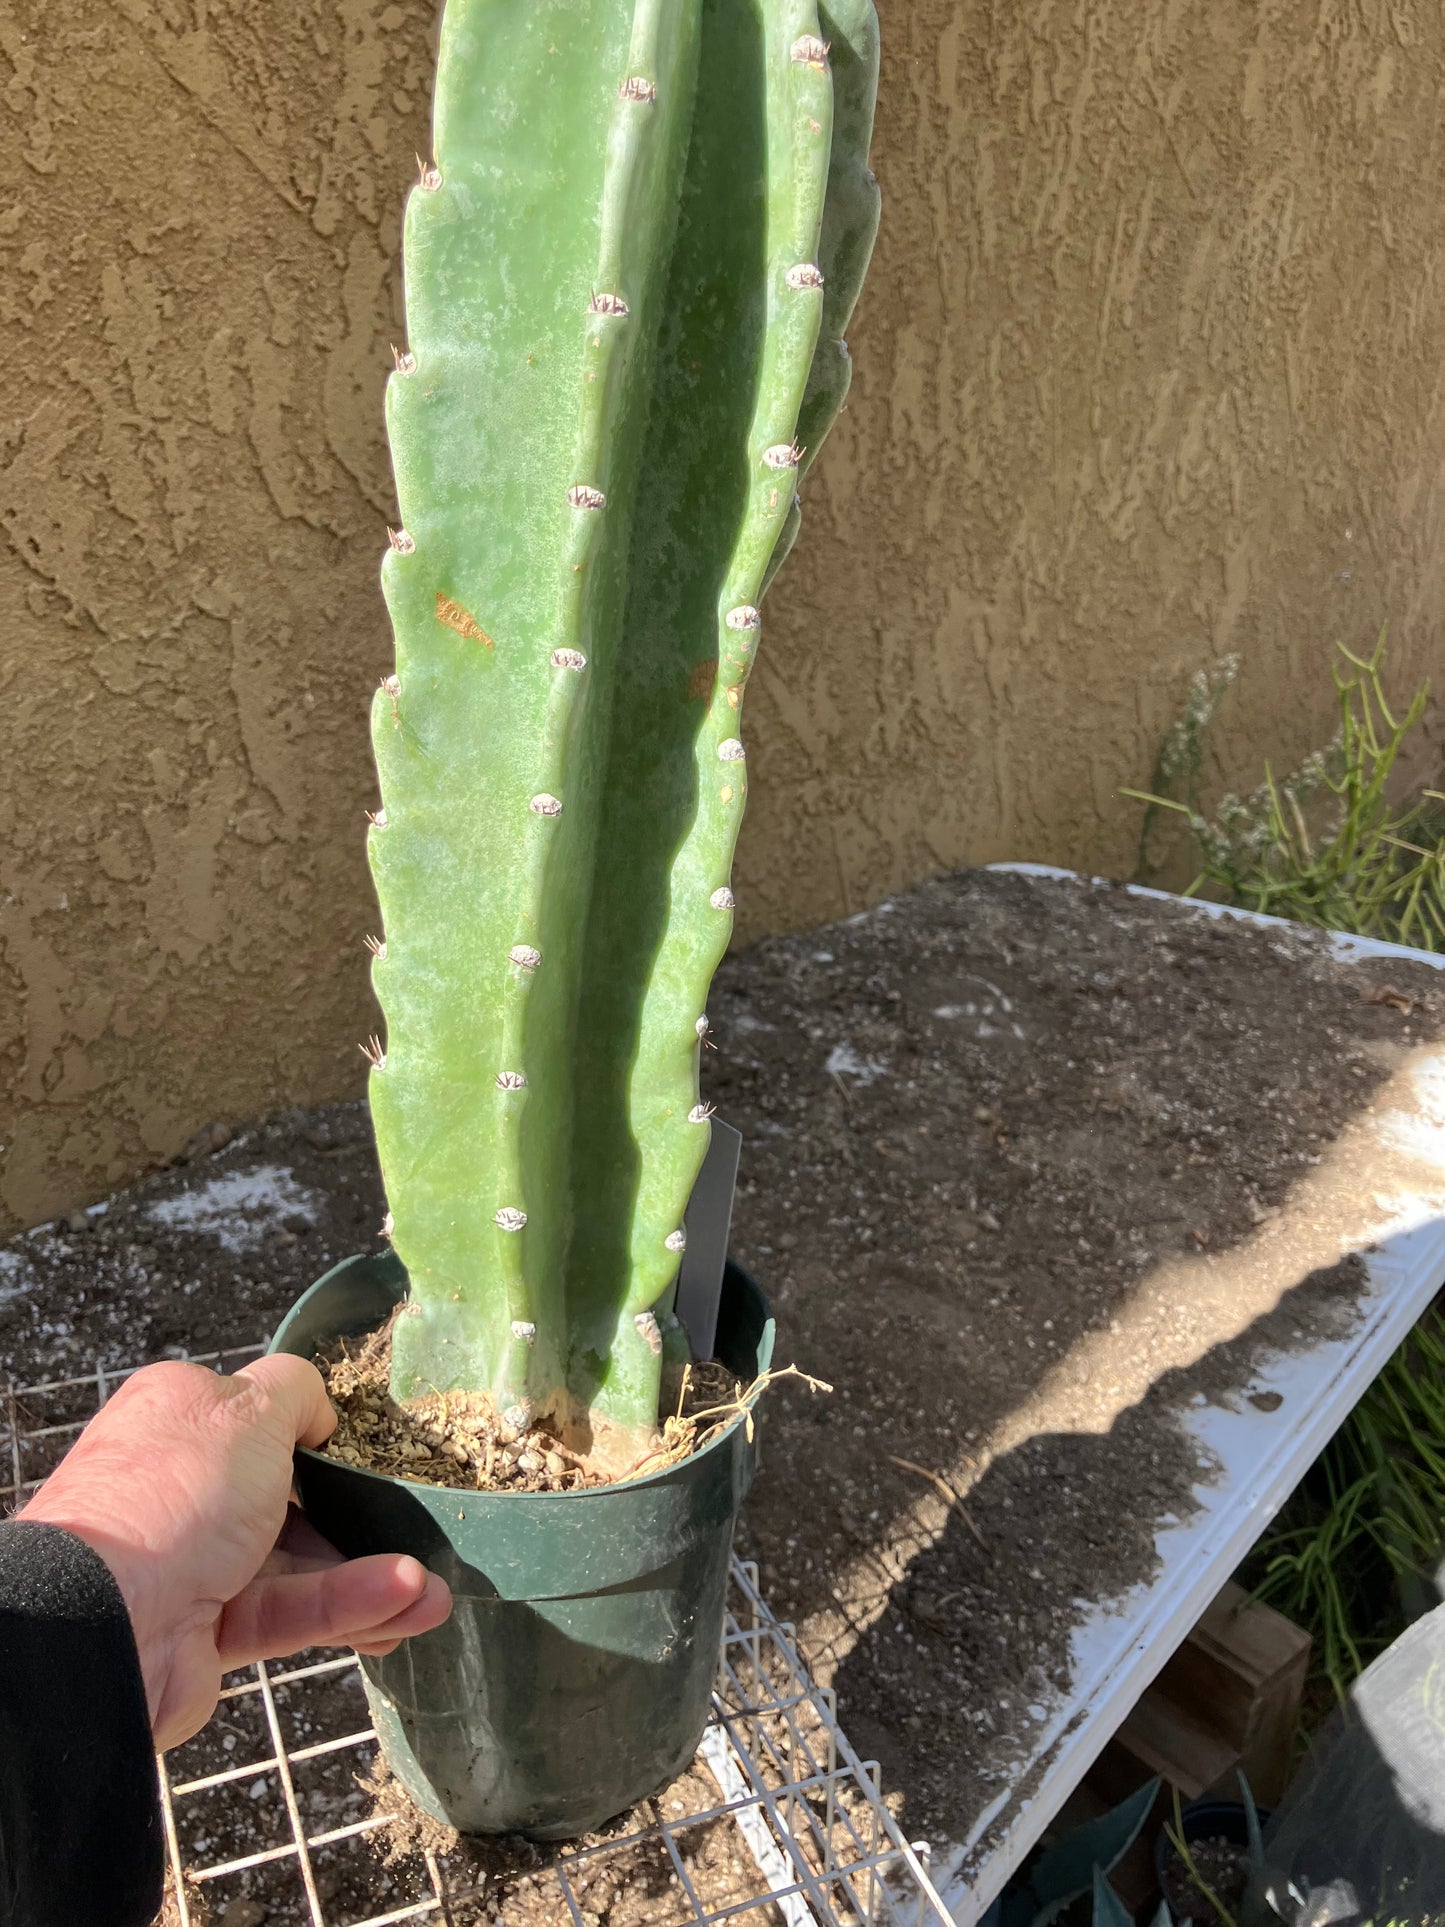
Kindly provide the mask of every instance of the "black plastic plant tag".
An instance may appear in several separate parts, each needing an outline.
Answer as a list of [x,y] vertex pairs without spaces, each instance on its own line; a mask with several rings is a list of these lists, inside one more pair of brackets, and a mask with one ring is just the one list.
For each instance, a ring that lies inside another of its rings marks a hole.
[[685,1217],[686,1244],[680,1268],[675,1304],[676,1314],[686,1330],[695,1358],[709,1359],[713,1352],[742,1140],[738,1131],[714,1116],[709,1148],[690,1198]]

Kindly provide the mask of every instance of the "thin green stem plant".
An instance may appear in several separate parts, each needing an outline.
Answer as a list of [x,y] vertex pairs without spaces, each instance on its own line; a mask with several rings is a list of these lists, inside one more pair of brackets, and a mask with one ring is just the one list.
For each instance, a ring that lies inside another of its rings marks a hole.
[[1402,754],[1425,716],[1430,691],[1423,685],[1402,711],[1393,706],[1383,682],[1387,635],[1383,629],[1372,653],[1364,658],[1342,646],[1332,671],[1339,724],[1331,742],[1282,779],[1267,764],[1263,783],[1247,796],[1225,796],[1212,817],[1204,815],[1197,796],[1204,741],[1234,670],[1227,663],[1211,678],[1195,678],[1183,717],[1173,726],[1155,771],[1159,792],[1126,790],[1121,793],[1146,805],[1144,836],[1163,811],[1185,819],[1200,852],[1200,866],[1186,894],[1203,895],[1290,920],[1432,950],[1445,948],[1445,793],[1427,787],[1402,804],[1393,801]]

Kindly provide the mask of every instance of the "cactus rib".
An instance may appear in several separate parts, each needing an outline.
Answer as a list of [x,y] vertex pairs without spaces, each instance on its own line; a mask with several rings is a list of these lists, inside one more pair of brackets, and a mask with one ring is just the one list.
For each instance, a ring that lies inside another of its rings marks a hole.
[[[824,278],[823,312],[818,344],[799,416],[798,437],[804,449],[798,480],[804,479],[845,402],[852,378],[852,364],[844,335],[861,289],[878,231],[882,203],[877,182],[867,163],[872,131],[880,55],[878,24],[871,0],[823,0],[819,10],[833,83],[833,137],[818,259]],[[764,577],[762,596],[789,554],[801,529],[801,504],[795,496]]]
[[[625,1027],[607,986],[642,979],[641,1008],[626,1021],[635,1043],[612,1106],[627,1128],[593,1172],[578,1171],[580,1218],[591,1244],[609,1247],[627,1290],[593,1321],[586,1351],[607,1363],[591,1398],[603,1413],[635,1413],[652,1395],[656,1366],[639,1348],[631,1320],[643,1309],[668,1310],[678,1262],[664,1235],[679,1224],[709,1136],[689,1120],[697,1101],[698,1015],[733,926],[730,868],[747,790],[738,727],[744,685],[757,648],[762,577],[795,490],[797,415],[816,342],[822,299],[815,264],[827,174],[832,103],[828,70],[792,60],[792,43],[818,26],[814,0],[768,0],[760,7],[706,10],[701,70],[739,76],[726,95],[700,87],[667,313],[634,543],[627,625],[630,655],[617,691],[642,739],[663,749],[658,768],[623,772],[624,742],[607,789],[605,843],[647,848],[651,902],[625,904],[622,914],[652,922],[648,948],[633,943],[614,902],[593,905],[591,994],[584,992],[584,1037]],[[704,519],[697,556],[676,555],[678,503]],[[602,1196],[631,1198],[628,1223],[618,1226]],[[716,394],[703,398],[691,369],[714,368]],[[679,695],[701,711],[679,721]]]
[[[585,652],[600,584],[591,564],[608,515],[608,493],[613,487],[612,444],[626,371],[626,346],[634,324],[630,299],[637,242],[649,232],[632,205],[649,157],[658,146],[658,70],[664,16],[672,0],[636,0],[625,73],[619,80],[612,106],[600,210],[600,242],[595,286],[579,324],[584,339],[579,418],[566,497],[567,526],[558,578],[557,647]],[[544,722],[538,793],[529,807],[527,876],[515,926],[520,946],[539,928],[557,843],[561,800],[570,791],[570,765],[577,753],[574,725],[593,679],[553,660]],[[522,1089],[498,1091],[501,1186],[522,1202],[532,1185],[522,1119],[529,1084]],[[535,1343],[513,1341],[500,1399],[557,1405],[560,1386],[534,1383]],[[537,1051],[526,1030],[527,998],[533,972],[513,969],[505,1012],[502,1044],[509,1062],[526,1063]],[[528,1285],[526,1253],[517,1240],[503,1239],[501,1254],[511,1320],[532,1322],[536,1308]]]
[[829,61],[833,80],[834,126],[819,256],[826,279],[820,336],[799,418],[799,437],[806,449],[800,475],[805,475],[841,409],[851,383],[852,366],[844,335],[859,295],[877,235],[882,205],[877,180],[866,163],[872,134],[880,54],[878,26],[871,0],[821,0],[820,15],[829,44]]
[[[763,10],[766,105],[765,323],[755,405],[747,436],[751,481],[715,606],[717,672],[706,717],[695,742],[696,810],[691,830],[672,864],[668,896],[678,907],[715,904],[715,892],[727,889],[746,796],[746,769],[737,738],[744,687],[756,653],[760,627],[755,616],[765,569],[794,496],[798,415],[819,329],[823,297],[820,282],[791,276],[798,266],[815,266],[831,139],[832,99],[827,71],[789,56],[794,42],[819,30],[815,0],[784,0]],[[680,1138],[697,1091],[695,1020],[732,933],[731,893],[722,908],[670,920],[643,1004],[639,1047],[630,1083],[629,1111],[643,1166],[624,1313],[654,1304],[671,1282],[673,1272],[655,1246],[655,1225],[680,1218],[706,1148],[706,1130],[684,1139],[684,1157],[669,1162],[659,1140]]]

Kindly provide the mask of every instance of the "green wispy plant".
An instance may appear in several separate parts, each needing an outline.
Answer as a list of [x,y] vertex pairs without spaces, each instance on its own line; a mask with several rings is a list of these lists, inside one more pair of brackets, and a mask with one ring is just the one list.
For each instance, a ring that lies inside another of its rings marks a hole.
[[1201,894],[1281,918],[1433,950],[1445,947],[1445,793],[1428,788],[1399,803],[1392,792],[1402,752],[1427,711],[1428,685],[1419,689],[1403,712],[1393,707],[1383,684],[1386,637],[1383,631],[1370,657],[1359,657],[1341,645],[1333,674],[1339,723],[1331,742],[1281,779],[1267,765],[1263,783],[1247,796],[1226,795],[1211,818],[1199,807],[1198,786],[1204,743],[1236,668],[1231,661],[1196,677],[1183,715],[1172,728],[1156,768],[1156,791],[1124,790],[1123,794],[1147,805],[1146,833],[1163,811],[1185,819],[1200,853],[1200,866],[1186,894]]

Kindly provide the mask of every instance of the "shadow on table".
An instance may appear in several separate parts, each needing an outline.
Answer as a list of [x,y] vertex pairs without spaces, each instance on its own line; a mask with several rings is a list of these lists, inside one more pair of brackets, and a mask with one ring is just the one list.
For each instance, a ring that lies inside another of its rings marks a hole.
[[[905,1827],[959,1844],[1004,1791],[1028,1792],[1017,1784],[1037,1752],[1037,1732],[1069,1688],[1072,1633],[1089,1611],[1149,1580],[1157,1568],[1156,1535],[1193,1509],[1193,1491],[1212,1467],[1182,1423],[1204,1384],[1245,1397],[1261,1359],[1298,1343],[1297,1308],[1301,1294],[1310,1294],[1316,1331],[1321,1298],[1338,1303],[1342,1336],[1364,1282],[1362,1261],[1354,1257],[1303,1279],[1273,1310],[1187,1368],[1168,1371],[1104,1433],[1041,1433],[1000,1456],[951,1510],[941,1534],[910,1561],[871,1625],[847,1638],[833,1680],[842,1725],[861,1754],[879,1759],[886,1787],[902,1794]],[[1046,1507],[1036,1500],[1040,1480],[1053,1487]]]

